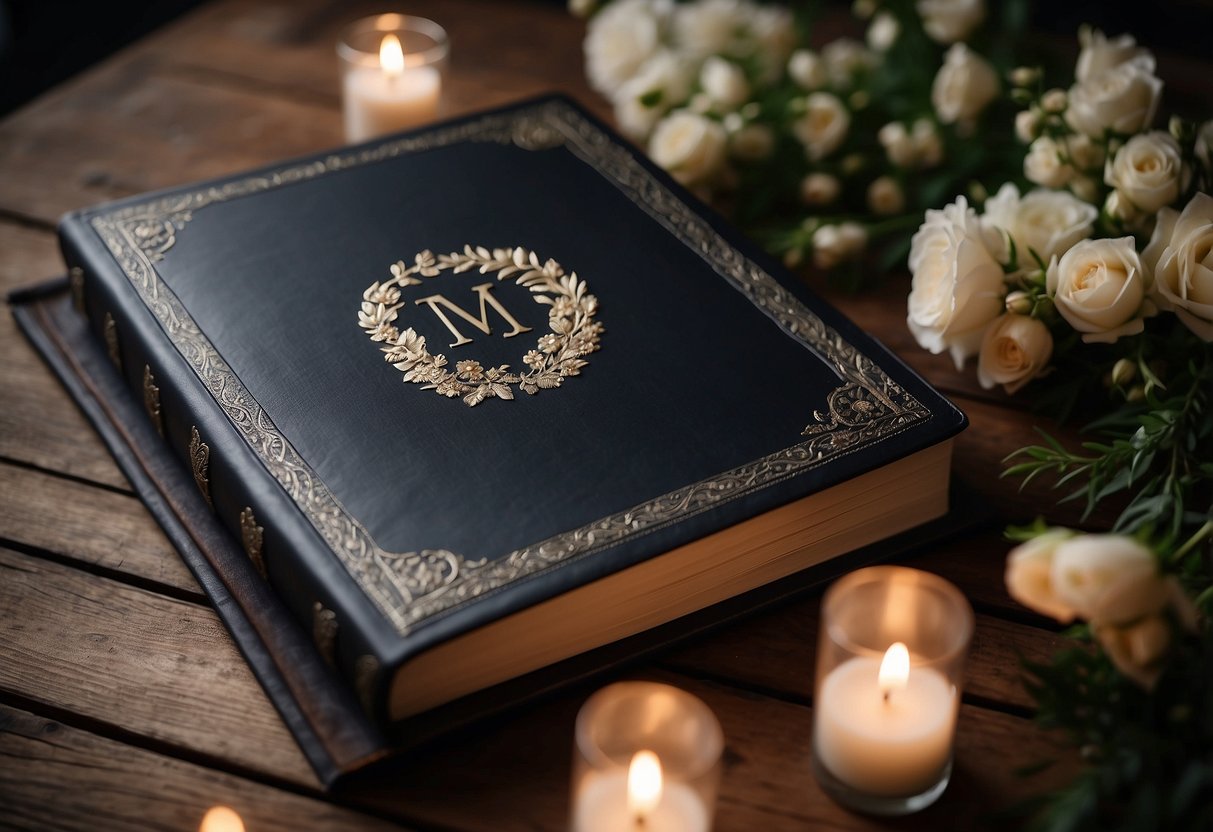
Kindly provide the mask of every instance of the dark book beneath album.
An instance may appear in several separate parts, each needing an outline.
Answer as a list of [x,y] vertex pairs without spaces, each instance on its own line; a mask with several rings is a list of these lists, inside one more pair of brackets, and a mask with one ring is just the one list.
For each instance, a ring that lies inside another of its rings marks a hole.
[[934,519],[946,513],[951,442],[964,416],[875,342],[810,293],[610,132],[564,98],[546,98],[268,169],[72,213],[60,226],[75,293],[93,331],[208,504],[371,714],[381,724],[404,720],[605,644],[635,635]]

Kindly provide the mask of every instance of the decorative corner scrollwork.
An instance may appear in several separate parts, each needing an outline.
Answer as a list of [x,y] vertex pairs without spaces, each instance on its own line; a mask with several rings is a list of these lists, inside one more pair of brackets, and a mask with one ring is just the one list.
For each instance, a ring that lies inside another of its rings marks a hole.
[[376,657],[370,654],[359,656],[356,661],[354,668],[354,687],[359,701],[365,713],[372,716],[374,710],[375,683],[380,669],[380,664]]
[[336,667],[336,641],[339,628],[339,623],[335,612],[323,606],[322,602],[316,601],[313,605],[312,633],[314,643],[321,656],[330,667]]
[[156,384],[154,376],[150,369],[150,365],[145,364],[143,375],[143,398],[144,406],[150,420],[160,436],[164,438],[165,432],[161,410],[160,389]]
[[268,575],[262,552],[264,533],[264,528],[257,524],[252,508],[246,506],[241,512],[239,519],[243,547],[248,557],[263,580],[268,580]]
[[74,266],[69,269],[69,282],[70,294],[73,306],[79,314],[86,314],[84,299],[84,272],[82,268]]
[[209,486],[209,467],[210,449],[208,445],[201,440],[200,434],[196,426],[192,426],[189,447],[189,453],[192,470],[197,487],[209,506],[213,507]]
[[108,356],[116,368],[121,372],[122,370],[122,361],[120,345],[116,322],[111,313],[106,312],[103,322],[103,336],[106,346]]

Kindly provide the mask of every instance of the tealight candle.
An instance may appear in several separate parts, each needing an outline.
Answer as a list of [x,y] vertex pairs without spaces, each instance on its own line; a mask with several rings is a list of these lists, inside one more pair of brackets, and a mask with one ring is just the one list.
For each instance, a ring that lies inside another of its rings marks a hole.
[[608,686],[591,697],[577,715],[570,829],[574,832],[710,832],[724,738],[717,719],[700,699],[676,688],[658,683],[626,682]]
[[384,14],[358,21],[349,28],[337,46],[343,69],[343,110],[346,141],[354,143],[426,123],[438,115],[441,100],[442,78],[449,52],[449,44],[445,31],[435,23],[424,18],[395,14]]
[[819,644],[817,686],[814,707],[813,761],[819,780],[826,792],[843,804],[875,814],[903,814],[926,808],[944,792],[950,776],[964,657],[973,631],[973,613],[961,592],[938,576],[898,567],[878,567],[856,571],[837,582],[825,595]]

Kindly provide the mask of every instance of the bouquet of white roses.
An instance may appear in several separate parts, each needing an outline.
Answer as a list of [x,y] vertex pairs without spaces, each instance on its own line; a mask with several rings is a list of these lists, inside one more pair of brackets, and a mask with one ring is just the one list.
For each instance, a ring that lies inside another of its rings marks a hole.
[[[585,47],[587,75],[592,85],[612,102],[618,126],[676,179],[730,211],[736,222],[793,266],[810,257],[820,269],[856,262],[874,240],[886,243],[885,267],[899,263],[922,211],[965,186],[976,173],[1018,164],[1013,138],[999,134],[982,135],[983,117],[1000,96],[1000,73],[976,48],[988,13],[984,0],[858,0],[853,9],[866,28],[865,42],[840,37],[816,49],[808,48],[817,3],[799,3],[796,10],[744,0],[620,0],[602,5],[572,0],[574,11],[595,12],[588,25]],[[1004,3],[1004,16],[1015,20],[1022,2]],[[1001,26],[1004,41],[1014,34],[1015,26]]]
[[1089,506],[1122,490],[1132,495],[1117,528],[1129,532],[1148,523],[1160,523],[1174,535],[1213,516],[1213,425],[1208,408],[1213,376],[1213,184],[1213,121],[1201,127],[1173,118],[1167,131],[1152,129],[1162,87],[1151,55],[1127,35],[1113,39],[1086,29],[1073,83],[1068,89],[1045,89],[1038,70],[1017,69],[1013,97],[1026,106],[1015,119],[1015,132],[1027,146],[1022,173],[1034,186],[1025,193],[1014,183],[1005,184],[977,210],[962,196],[941,210],[930,210],[912,241],[909,263],[913,275],[907,322],[919,344],[935,353],[949,352],[959,366],[975,355],[980,384],[1016,393],[1029,384],[1038,405],[1063,418],[1076,409],[1101,416],[1093,426],[1101,438],[1075,454],[1054,442],[1020,451],[1009,473],[1030,478],[1049,471],[1080,487],[1070,497],[1086,497]]

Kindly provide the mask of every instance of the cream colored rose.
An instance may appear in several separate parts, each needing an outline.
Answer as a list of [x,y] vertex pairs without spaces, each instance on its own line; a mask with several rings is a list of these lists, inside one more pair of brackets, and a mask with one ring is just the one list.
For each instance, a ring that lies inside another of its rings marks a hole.
[[1064,146],[1070,165],[1080,171],[1089,171],[1100,168],[1104,165],[1105,157],[1105,150],[1103,145],[1095,142],[1088,136],[1081,134],[1076,134],[1065,137]]
[[1163,307],[1172,310],[1191,331],[1206,342],[1213,341],[1213,196],[1198,192],[1180,214],[1169,208],[1162,209],[1150,243],[1142,253],[1142,260],[1153,269],[1155,296]]
[[1094,628],[1094,635],[1119,672],[1146,690],[1152,689],[1161,674],[1163,661],[1169,649],[1172,637],[1170,627],[1160,615],[1152,615],[1128,626],[1102,625]]
[[949,44],[966,39],[977,26],[984,20],[986,13],[985,0],[918,0],[916,8],[923,21],[923,26],[929,37],[940,43]]
[[811,206],[819,206],[831,204],[838,196],[841,190],[841,183],[836,177],[825,173],[816,172],[808,175],[801,181],[800,194],[802,201]]
[[1053,351],[1053,339],[1047,327],[1039,320],[1022,315],[1006,314],[986,329],[980,349],[978,363],[978,378],[982,388],[989,389],[1001,384],[1007,393],[1013,394],[1043,371],[1047,366]]
[[1139,210],[1153,213],[1175,201],[1185,184],[1185,171],[1182,155],[1177,141],[1167,132],[1153,131],[1134,136],[1118,150],[1105,170],[1105,183],[1113,187]]
[[817,90],[825,86],[828,81],[828,71],[824,60],[815,52],[805,49],[801,49],[794,52],[789,59],[787,69],[789,77],[802,88],[809,91]]
[[867,49],[859,42],[849,38],[837,38],[826,45],[821,52],[821,56],[826,66],[830,81],[837,86],[847,86],[857,73],[874,67],[879,61],[878,57]]
[[779,80],[789,56],[796,45],[797,36],[792,12],[778,5],[753,7],[749,13],[752,44],[751,53],[756,64],[758,83],[769,84]]
[[1017,112],[1015,119],[1015,135],[1023,144],[1029,144],[1040,135],[1041,115],[1035,108]]
[[1157,559],[1153,553],[1133,538],[1114,534],[1079,535],[1058,545],[1053,559],[1051,575],[1053,588],[1059,600],[1074,610],[1082,618],[1097,624],[1122,624],[1158,612],[1170,602],[1171,595],[1164,579],[1159,575]]
[[1101,30],[1084,29],[1078,34],[1082,47],[1077,61],[1075,75],[1078,82],[1084,82],[1107,70],[1136,59],[1149,58],[1152,62],[1152,57],[1148,50],[1137,46],[1132,35],[1124,34],[1114,39],[1108,39]]
[[682,57],[668,50],[658,51],[640,67],[636,75],[624,83],[612,98],[616,122],[622,132],[636,140],[642,140],[648,137],[656,123],[675,104],[685,99],[690,90],[693,78],[693,67]]
[[866,230],[861,225],[851,222],[845,222],[835,225],[823,225],[814,232],[812,239],[814,262],[817,267],[823,269],[830,269],[845,261],[855,258],[865,249],[868,237]]
[[1138,334],[1144,329],[1143,316],[1150,311],[1146,302],[1149,281],[1131,237],[1079,241],[1058,259],[1054,257],[1046,271],[1046,285],[1058,311],[1067,322],[1082,334],[1082,340],[1087,343],[1111,343],[1122,336]]
[[1074,533],[1066,529],[1053,528],[1019,545],[1009,553],[1006,566],[1005,579],[1006,588],[1011,597],[1028,608],[1057,620],[1061,623],[1069,623],[1077,616],[1074,608],[1062,601],[1055,592],[1052,575],[1053,562],[1058,546],[1073,537]]
[[946,124],[973,121],[999,94],[999,81],[997,73],[989,63],[962,43],[956,43],[949,49],[932,85],[931,100],[940,121]]
[[884,52],[891,48],[896,41],[900,33],[900,25],[895,16],[888,12],[881,12],[875,16],[870,24],[866,34],[866,42],[871,49],[878,52]]
[[1038,188],[1021,197],[1017,187],[1010,182],[1002,186],[996,195],[986,201],[983,221],[1000,229],[1009,235],[1015,244],[1020,264],[1031,264],[1033,260],[1030,253],[1034,251],[1043,263],[1048,263],[1052,257],[1061,255],[1073,245],[1092,234],[1099,209],[1065,192]]
[[1156,112],[1163,84],[1153,73],[1153,60],[1147,56],[1137,58],[1102,71],[1071,87],[1065,119],[1075,129],[1093,138],[1102,139],[1107,130],[1122,134],[1133,134],[1150,125]]
[[684,109],[671,114],[659,123],[654,131],[649,144],[649,155],[655,163],[669,171],[674,178],[686,185],[697,185],[709,183],[719,173],[724,161],[727,138],[724,129],[719,123]]
[[612,3],[589,21],[584,49],[586,58],[586,72],[591,85],[599,92],[610,97],[657,51],[661,41],[661,35],[669,16],[670,4],[657,0],[621,0]]
[[810,160],[817,161],[827,156],[840,146],[846,138],[851,119],[849,112],[837,97],[829,93],[817,92],[809,95],[805,100],[805,112],[793,125],[793,133],[804,146]]
[[749,98],[750,87],[743,70],[738,65],[717,56],[711,56],[703,63],[699,78],[701,88],[720,110],[735,110]]
[[896,180],[889,176],[880,176],[869,185],[867,192],[867,201],[869,208],[874,214],[883,216],[900,213],[905,208],[905,196],[903,190]]
[[738,0],[700,0],[694,3],[678,4],[673,15],[673,29],[676,41],[682,51],[701,58],[711,55],[732,54],[737,49],[739,36],[747,30],[747,17],[753,11]]
[[914,167],[917,162],[917,155],[915,145],[909,132],[901,122],[890,122],[879,129],[877,136],[879,141],[884,148],[891,163],[900,167],[909,168]]
[[911,134],[918,165],[924,168],[931,168],[943,162],[944,150],[943,143],[939,132],[931,118],[923,117],[916,120],[912,127]]
[[984,226],[964,197],[941,210],[927,210],[925,220],[912,239],[909,266],[913,276],[908,303],[908,325],[918,344],[934,353],[949,352],[959,369],[966,358],[977,353],[985,328],[1002,312],[1004,301],[1004,273],[998,261],[1003,257],[1003,244],[997,232]]
[[1024,160],[1024,176],[1034,183],[1047,188],[1060,188],[1070,181],[1075,171],[1063,160],[1062,149],[1053,139],[1047,136],[1041,136],[1033,141]]

